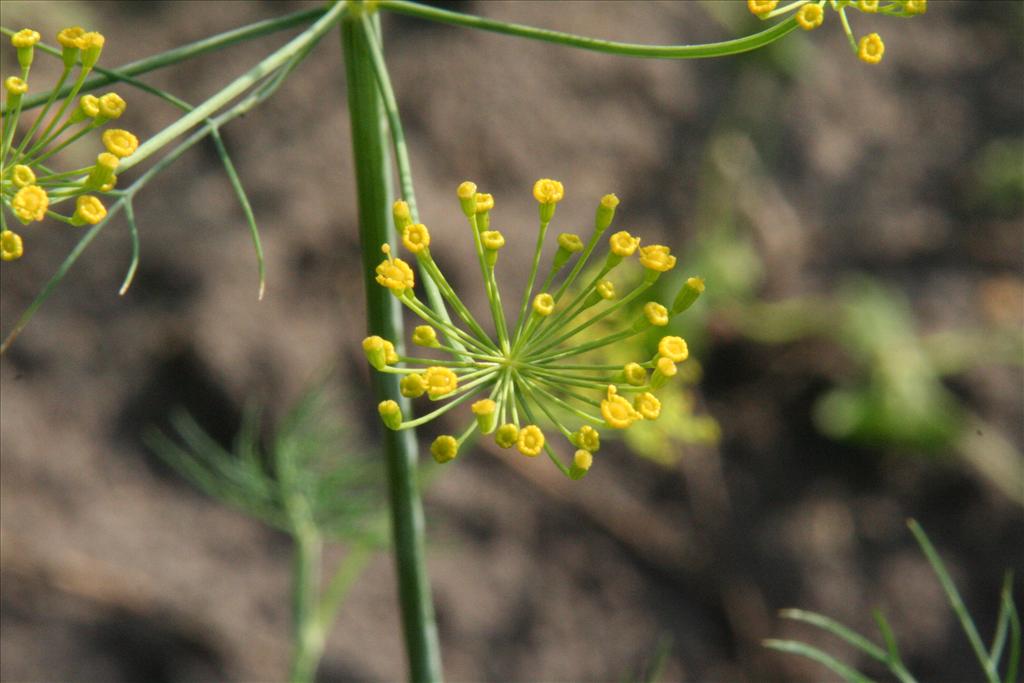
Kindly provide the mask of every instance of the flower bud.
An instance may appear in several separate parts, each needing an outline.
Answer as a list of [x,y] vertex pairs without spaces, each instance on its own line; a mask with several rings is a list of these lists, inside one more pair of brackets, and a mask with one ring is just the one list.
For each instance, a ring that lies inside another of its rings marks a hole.
[[392,430],[399,430],[402,420],[401,408],[398,403],[393,400],[384,400],[378,406],[378,411],[385,425]]
[[476,418],[481,433],[488,434],[494,431],[497,426],[497,405],[492,399],[483,399],[472,404],[471,409]]
[[595,229],[597,233],[601,233],[609,227],[614,217],[615,210],[619,202],[618,198],[613,194],[607,194],[600,201],[596,212],[595,223]]
[[703,293],[705,286],[703,279],[696,277],[690,277],[686,281],[673,301],[672,310],[673,314],[678,314],[688,309],[699,297]]
[[587,473],[592,465],[593,457],[588,450],[580,449],[575,452],[573,459],[573,463],[570,469],[570,478],[574,480],[582,479]]

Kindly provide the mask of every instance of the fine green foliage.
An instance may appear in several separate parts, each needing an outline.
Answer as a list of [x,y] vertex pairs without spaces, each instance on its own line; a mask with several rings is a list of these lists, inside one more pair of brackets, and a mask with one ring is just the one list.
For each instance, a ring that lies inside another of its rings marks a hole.
[[[1014,683],[1017,679],[1021,655],[1021,628],[1019,614],[1012,597],[1013,579],[1011,572],[1007,572],[1000,597],[1000,607],[995,633],[990,647],[986,649],[975,624],[945,566],[931,542],[916,520],[910,519],[908,526],[936,575],[977,657],[987,683]],[[819,628],[844,641],[872,659],[886,666],[893,676],[902,683],[916,683],[917,679],[911,674],[902,661],[894,634],[887,620],[880,611],[874,610],[873,615],[885,645],[884,648],[842,624],[826,616],[805,610],[787,609],[779,613],[784,618],[806,623]],[[799,641],[768,639],[763,642],[765,647],[805,657],[821,664],[849,683],[863,683],[872,679],[820,649]],[[999,676],[1000,667],[1004,668],[1003,677]]]

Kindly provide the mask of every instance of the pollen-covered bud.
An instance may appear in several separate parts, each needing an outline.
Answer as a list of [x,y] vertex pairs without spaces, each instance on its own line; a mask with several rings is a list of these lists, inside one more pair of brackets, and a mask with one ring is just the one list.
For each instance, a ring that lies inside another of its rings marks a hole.
[[546,224],[550,221],[555,211],[555,207],[564,197],[564,189],[562,183],[556,180],[548,179],[540,179],[535,182],[533,189],[533,195],[535,199],[539,204],[540,219],[542,223]]
[[861,38],[858,45],[858,58],[869,64],[876,64],[882,61],[885,49],[884,43],[878,33],[872,33]]
[[423,224],[410,224],[405,227],[402,232],[402,241],[407,250],[414,254],[429,254],[430,236],[429,229]]
[[[15,106],[17,101],[13,98],[19,98],[23,95],[28,92],[28,85],[26,81],[16,76],[11,76],[4,80],[4,85],[9,95],[8,106],[8,110]],[[14,104],[11,103],[14,99]]]
[[679,363],[685,361],[689,356],[688,346],[685,340],[677,336],[665,336],[659,341],[658,348],[658,356],[666,358],[675,363]]
[[646,369],[636,362],[626,363],[623,369],[623,379],[629,384],[633,386],[641,386],[645,384],[648,376]]
[[62,29],[57,35],[58,42],[62,47],[62,58],[65,69],[71,69],[74,65],[78,58],[80,50],[78,46],[78,40],[85,32],[83,28],[75,26]]
[[601,198],[596,212],[595,221],[595,231],[599,234],[605,231],[610,225],[614,217],[616,207],[619,203],[617,196],[613,194],[607,194]]
[[766,18],[766,15],[774,10],[778,4],[778,0],[748,0],[747,5],[750,12],[760,18]]
[[36,180],[35,174],[29,166],[19,164],[14,166],[12,173],[12,182],[16,187],[21,188],[35,184]]
[[822,25],[824,18],[824,13],[822,7],[816,4],[806,4],[799,9],[796,15],[796,19],[799,26],[803,29],[809,31]]
[[434,440],[430,448],[430,451],[435,461],[439,464],[443,464],[449,462],[457,457],[458,451],[458,442],[453,436],[447,435],[441,435]]
[[472,404],[471,409],[476,418],[481,433],[488,434],[494,431],[497,426],[497,404],[489,398],[480,400]]
[[605,300],[611,300],[615,298],[615,290],[614,283],[609,280],[601,280],[596,287],[596,290],[600,297]]
[[27,224],[33,221],[43,221],[49,206],[49,198],[44,189],[37,185],[30,185],[20,189],[11,200],[11,209],[22,223]]
[[634,408],[645,420],[654,420],[659,417],[661,408],[661,403],[651,392],[643,392],[635,397],[634,402]]
[[420,346],[429,347],[436,347],[440,345],[437,336],[436,330],[431,325],[420,325],[415,327],[411,338],[413,343]]
[[16,233],[10,230],[3,230],[0,234],[0,260],[7,261],[12,261],[21,258],[23,254],[23,245],[21,237]]
[[96,225],[106,217],[107,211],[102,202],[96,197],[89,195],[80,195],[76,201],[76,209],[71,219],[73,225],[80,226],[87,224],[92,225]]
[[607,257],[606,267],[613,267],[619,264],[623,258],[630,256],[634,253],[638,247],[640,242],[640,238],[634,237],[627,231],[620,231],[613,234],[609,239],[609,243],[610,251]]
[[535,457],[541,452],[545,444],[545,438],[543,433],[537,425],[528,425],[519,431],[516,443],[516,446],[521,454],[531,457]]
[[626,429],[641,417],[627,400],[618,394],[615,385],[609,385],[607,391],[607,398],[601,401],[600,410],[602,416],[608,426],[617,429]]
[[378,370],[383,370],[387,365],[386,340],[379,336],[375,335],[364,338],[362,343],[362,347],[369,363],[373,367]]
[[127,106],[125,101],[117,93],[111,92],[100,97],[98,102],[99,108],[99,114],[96,119],[97,123],[100,124],[110,120],[116,120],[123,114]]
[[376,267],[376,282],[392,291],[397,296],[401,296],[406,290],[414,287],[415,280],[411,267],[403,260],[390,257],[390,246],[385,244],[380,248],[388,257]]
[[688,309],[699,297],[704,292],[705,288],[704,280],[698,277],[690,277],[685,282],[673,302],[672,308],[673,314],[678,314]]
[[102,50],[105,43],[105,39],[103,35],[97,32],[87,32],[79,36],[74,42],[81,51],[81,60],[83,69],[87,71],[91,69],[99,59]]
[[78,123],[88,119],[96,119],[99,115],[99,98],[91,94],[81,95],[77,106],[70,116],[73,123]]
[[424,377],[428,395],[431,400],[437,400],[455,391],[458,387],[458,376],[449,368],[438,366],[430,366],[426,371]]
[[135,152],[139,143],[137,137],[128,131],[121,129],[111,129],[104,131],[102,137],[102,141],[108,152],[120,158],[124,158],[129,156]]
[[488,230],[481,233],[481,241],[485,251],[484,256],[488,265],[493,268],[497,260],[499,250],[505,246],[505,239],[499,231],[493,230]]
[[650,384],[652,388],[656,389],[660,388],[666,383],[667,379],[676,375],[678,371],[676,364],[670,358],[662,356],[657,359],[654,372],[652,376]]
[[584,246],[582,241],[578,235],[570,233],[562,233],[557,237],[558,248],[554,257],[553,264],[553,269],[557,271],[567,262],[572,255],[583,250]]
[[23,70],[29,68],[33,61],[35,44],[42,38],[37,31],[31,29],[25,28],[14,34],[11,38],[11,43],[17,50],[17,57],[19,64]]
[[120,162],[117,156],[108,152],[98,154],[96,163],[92,169],[86,181],[87,188],[99,189],[111,181],[114,176],[114,172],[118,166]]
[[651,301],[645,304],[643,308],[644,317],[649,324],[655,326],[666,326],[669,321],[669,316],[668,311],[664,306],[659,303]]
[[477,214],[480,214],[488,212],[493,209],[495,204],[493,196],[488,193],[477,193],[474,195],[475,203],[475,210]]
[[395,201],[392,207],[392,214],[395,228],[397,232],[402,233],[406,226],[412,223],[411,211],[408,203],[400,199]]
[[413,399],[418,398],[423,395],[426,391],[427,386],[423,375],[416,373],[412,373],[402,377],[399,388],[402,396]]
[[598,451],[600,447],[600,436],[598,431],[589,425],[582,425],[578,431],[572,433],[570,440],[572,444],[579,448],[584,449],[592,453]]
[[392,430],[399,430],[402,420],[401,408],[397,402],[393,400],[386,400],[379,403],[378,407],[378,411],[385,425]]
[[591,453],[584,449],[580,449],[575,452],[569,475],[571,479],[576,480],[582,479],[589,470],[593,462],[593,457]]
[[553,296],[548,293],[541,293],[536,296],[533,301],[533,311],[538,315],[544,317],[549,316],[554,310],[555,304]]
[[457,187],[457,193],[463,213],[468,217],[476,215],[476,201],[475,197],[477,188],[476,184],[470,181],[465,181]]
[[495,441],[498,446],[505,449],[510,448],[516,444],[519,433],[519,428],[514,424],[510,423],[506,423],[497,428],[495,432]]
[[675,256],[671,255],[669,247],[662,245],[651,245],[649,246],[640,248],[640,262],[646,269],[660,273],[666,272],[672,269],[675,265],[677,260]]

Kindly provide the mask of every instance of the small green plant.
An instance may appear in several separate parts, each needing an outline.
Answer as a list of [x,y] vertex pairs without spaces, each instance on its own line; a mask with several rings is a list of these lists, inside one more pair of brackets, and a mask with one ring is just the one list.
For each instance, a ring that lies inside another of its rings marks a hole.
[[[946,568],[927,535],[915,520],[908,520],[908,526],[936,575],[981,667],[987,683],[1016,683],[1021,657],[1021,622],[1013,597],[1013,575],[1007,571],[1000,598],[1000,606],[995,633],[989,647],[985,647],[977,628]],[[886,667],[900,683],[916,683],[916,679],[903,663],[893,631],[883,613],[876,609],[873,614],[885,646],[880,645],[827,616],[799,609],[786,609],[780,613],[782,617],[810,624],[830,633]],[[770,639],[763,642],[768,648],[801,656],[820,663],[849,683],[868,683],[871,679],[823,650],[799,641]]]

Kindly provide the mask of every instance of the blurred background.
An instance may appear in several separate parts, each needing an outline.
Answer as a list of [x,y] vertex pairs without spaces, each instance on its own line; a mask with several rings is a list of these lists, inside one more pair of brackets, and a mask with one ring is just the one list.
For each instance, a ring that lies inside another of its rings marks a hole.
[[[386,15],[383,40],[408,137],[421,214],[433,233],[435,256],[476,312],[486,309],[453,189],[467,177],[497,198],[491,223],[510,239],[498,269],[504,291],[520,292],[537,220],[530,189],[536,177],[558,178],[567,188],[552,229],[583,231],[601,194],[618,194],[617,226],[670,246],[682,257],[665,295],[689,274],[706,278],[707,293],[676,328],[692,344],[686,379],[669,392],[661,419],[603,447],[588,478],[569,483],[547,461],[477,446],[431,476],[425,492],[429,558],[446,673],[451,680],[621,680],[639,676],[665,651],[664,681],[825,681],[824,668],[761,648],[763,637],[799,637],[879,674],[841,642],[775,616],[779,608],[801,607],[825,613],[877,638],[871,608],[888,614],[910,670],[927,681],[981,680],[981,673],[939,586],[903,522],[916,517],[937,545],[987,641],[993,628],[1004,569],[1024,570],[1022,326],[1024,322],[1024,4],[932,1],[927,14],[910,21],[852,14],[856,35],[878,30],[886,42],[885,61],[870,67],[852,56],[835,14],[813,34],[798,31],[766,50],[728,59],[673,62],[614,57]],[[144,434],[184,408],[221,443],[231,443],[246,405],[261,404],[266,435],[328,365],[336,421],[352,460],[375,462],[380,425],[364,390],[370,373],[359,346],[365,324],[340,40],[329,35],[273,99],[223,131],[260,223],[269,267],[266,299],[257,302],[256,263],[244,219],[212,145],[197,147],[145,190],[136,203],[143,257],[132,290],[116,295],[131,251],[120,217],[95,242],[0,363],[0,650],[0,678],[11,681],[283,680],[289,653],[289,538],[193,489],[146,446]],[[246,23],[317,5],[299,2],[142,3],[4,2],[3,26],[37,28],[50,43],[58,29],[76,23],[108,36],[101,65],[112,67]],[[722,40],[762,28],[741,2],[452,2],[445,7],[609,39],[665,44]],[[391,559],[377,554],[342,607],[319,674],[322,681],[397,680],[405,674]],[[79,237],[53,221],[24,229],[26,257],[0,269],[2,329],[7,331]],[[219,89],[287,38],[277,34],[144,77],[194,104]],[[179,115],[156,98],[119,86],[130,107],[120,124],[145,140]],[[420,434],[424,452],[434,434],[456,428],[435,423]]]

